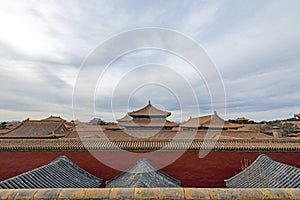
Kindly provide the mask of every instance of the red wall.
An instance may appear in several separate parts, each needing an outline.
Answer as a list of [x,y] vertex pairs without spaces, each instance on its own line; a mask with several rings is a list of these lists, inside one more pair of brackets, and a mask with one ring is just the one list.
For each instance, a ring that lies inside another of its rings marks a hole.
[[[224,179],[229,178],[241,171],[241,162],[244,163],[248,160],[254,161],[261,153],[255,152],[211,152],[202,159],[199,158],[199,152],[186,152],[178,159],[167,166],[162,168],[162,171],[181,181],[183,187],[225,187]],[[85,152],[0,152],[0,180],[6,179],[48,163],[60,155],[65,155],[71,160],[83,169],[100,178],[104,179],[104,182],[120,174],[121,172],[115,169],[110,168],[97,160],[87,151]],[[95,156],[108,162],[110,166],[114,165],[119,167],[122,169],[127,169],[132,165],[140,158],[145,157],[157,167],[163,166],[164,162],[170,163],[171,158],[181,152],[156,152],[150,155],[146,153],[141,153],[129,154],[125,152],[115,151],[110,152],[94,152]],[[291,152],[285,153],[280,153],[272,152],[270,153],[265,153],[275,160],[284,163],[300,168],[300,154]]]

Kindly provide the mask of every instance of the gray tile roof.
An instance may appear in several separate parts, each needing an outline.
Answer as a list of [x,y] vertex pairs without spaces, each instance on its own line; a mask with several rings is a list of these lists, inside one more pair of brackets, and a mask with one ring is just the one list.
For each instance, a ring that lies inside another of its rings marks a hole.
[[180,187],[180,181],[173,178],[169,176],[161,171],[157,169],[150,163],[145,159],[141,159],[133,166],[130,169],[116,177],[106,182],[106,187],[109,188],[147,188],[168,187]]
[[50,163],[41,167],[32,170],[11,178],[0,182],[0,188],[4,189],[25,188],[96,188],[101,186],[102,179],[96,177],[90,174],[82,169],[76,165],[65,156],[59,156],[54,160]]
[[300,169],[292,166],[277,162],[272,159],[266,155],[260,155],[251,165],[244,170],[238,174],[229,179],[225,180],[226,186],[230,188],[300,188]]

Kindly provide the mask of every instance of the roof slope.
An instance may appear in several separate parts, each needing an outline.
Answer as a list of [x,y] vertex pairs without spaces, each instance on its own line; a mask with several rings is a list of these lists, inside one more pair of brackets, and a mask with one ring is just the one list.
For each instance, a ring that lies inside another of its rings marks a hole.
[[59,121],[42,121],[44,120],[39,121],[29,120],[25,120],[18,126],[16,128],[11,130],[5,134],[2,134],[0,137],[5,138],[45,138],[62,137],[66,136],[69,132],[64,123],[65,122]]
[[140,159],[135,165],[125,172],[124,172],[118,176],[108,181],[107,180],[106,187],[109,188],[147,188],[168,187],[180,187],[180,181],[173,178],[169,176],[161,171],[157,169],[150,163],[145,159]]
[[131,118],[127,113],[125,116],[117,120],[119,122],[127,122],[132,120],[132,116]]
[[226,129],[230,129],[230,128],[234,129],[243,127],[243,125],[239,124],[234,124],[226,121],[219,116],[218,115],[215,111],[213,115],[211,115],[193,118],[191,118],[186,122],[185,122],[180,125],[181,127],[194,128],[211,128]]
[[119,121],[119,123],[117,123],[121,126],[128,127],[175,127],[179,125],[175,123],[168,120],[132,120],[130,121]]
[[148,105],[147,105],[143,108],[136,111],[130,112],[127,114],[133,117],[167,117],[171,115],[171,113],[169,112],[164,111],[157,108],[152,105],[150,101],[149,101]]
[[25,188],[92,188],[101,187],[102,179],[96,177],[90,174],[82,169],[76,165],[65,156],[58,156],[55,160],[48,164],[30,171],[24,173],[9,179],[0,182],[0,188],[4,189]]
[[239,121],[249,121],[249,119],[244,117],[238,117],[234,120]]
[[61,121],[65,122],[67,120],[65,120],[59,116],[51,116],[53,115],[50,116],[46,118],[41,120],[42,121],[52,121],[55,122],[53,121],[59,122],[63,122]]
[[227,187],[232,188],[300,188],[300,169],[292,166],[277,162],[272,159],[266,155],[260,155],[250,166],[238,174],[229,179],[225,180]]

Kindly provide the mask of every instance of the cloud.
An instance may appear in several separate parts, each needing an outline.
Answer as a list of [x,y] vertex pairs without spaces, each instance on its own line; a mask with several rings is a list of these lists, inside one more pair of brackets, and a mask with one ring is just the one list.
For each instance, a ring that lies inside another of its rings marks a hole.
[[[229,2],[225,1],[142,1],[131,0],[127,1],[97,1],[91,0],[87,2],[79,1],[70,1],[22,2],[0,1],[0,22],[1,26],[0,41],[0,89],[3,95],[0,100],[1,110],[0,120],[22,119],[26,116],[43,117],[52,114],[58,114],[72,119],[72,95],[78,72],[83,61],[97,46],[116,34],[136,28],[147,27],[158,27],[171,29],[187,35],[204,47],[211,58],[216,64],[224,83],[227,99],[227,116],[233,118],[246,114],[256,120],[278,118],[289,115],[289,113],[299,112],[300,106],[297,102],[300,97],[298,88],[300,40],[300,28],[299,1],[252,1],[242,2],[233,0]],[[132,92],[128,88],[137,89],[133,87],[146,77],[151,81],[169,80],[170,85],[175,88],[186,103],[184,118],[197,115],[197,105],[189,101],[189,96],[180,94],[186,90],[175,74],[146,69],[138,71],[137,66],[156,63],[169,67],[189,82],[196,90],[201,113],[207,114],[212,111],[209,92],[206,87],[204,77],[197,76],[185,61],[166,52],[152,51],[140,51],[124,56],[112,64],[102,81],[98,105],[99,110],[96,114],[107,120],[113,120],[110,111],[111,90],[117,87],[115,96],[118,97],[114,102],[116,116],[123,116],[125,109],[135,109],[146,104],[149,98],[174,113],[172,120],[180,120],[180,106],[168,91],[158,86],[148,86],[138,90],[129,101],[122,99]],[[136,68],[134,74],[123,77],[131,70]],[[86,78],[87,86],[91,80]],[[107,55],[113,52],[107,49]],[[121,79],[123,84],[117,85]],[[82,98],[86,98],[83,93]],[[87,107],[91,105],[87,102]]]
[[[296,55],[300,50],[300,34],[299,21],[300,17],[296,9],[300,3],[296,1],[288,1],[290,2],[277,1],[270,4],[265,4],[263,0],[263,5],[257,3],[253,3],[250,10],[254,11],[253,7],[258,9],[248,16],[247,11],[242,18],[238,17],[241,13],[237,12],[236,19],[232,26],[228,26],[224,32],[220,33],[215,37],[209,38],[206,42],[205,46],[208,52],[216,63],[223,77],[226,89],[228,105],[226,111],[230,113],[237,112],[241,113],[246,112],[258,113],[253,119],[262,119],[263,112],[269,113],[267,118],[270,119],[280,116],[286,116],[283,108],[294,108],[296,113],[299,108],[295,100],[300,97],[300,94],[297,89],[297,76],[299,76],[299,68],[300,60]],[[271,114],[273,110],[280,110],[281,114]]]

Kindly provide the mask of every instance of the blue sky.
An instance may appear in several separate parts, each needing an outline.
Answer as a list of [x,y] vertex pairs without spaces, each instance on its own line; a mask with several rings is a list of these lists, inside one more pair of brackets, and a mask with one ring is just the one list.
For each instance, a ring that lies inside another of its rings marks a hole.
[[[145,27],[156,27],[174,30],[191,38],[204,48],[218,70],[224,84],[226,99],[226,119],[244,116],[257,121],[263,120],[287,118],[300,111],[299,77],[300,73],[300,2],[291,0],[215,1],[182,1],[178,0],[168,1],[125,0],[115,1],[4,1],[0,1],[0,89],[2,94],[0,98],[0,120],[21,120],[27,118],[39,119],[52,114],[61,116],[67,119],[73,119],[72,100],[73,90],[81,65],[91,52],[108,39],[122,32]],[[165,88],[158,85],[148,85],[144,87],[132,86],[132,80],[142,80],[148,75],[159,80],[160,71],[153,67],[138,69],[132,74],[125,74],[124,67],[140,66],[155,63],[171,67],[191,81],[197,89],[201,114],[210,114],[212,110],[210,103],[210,97],[203,80],[189,71],[189,66],[177,57],[164,52],[150,50],[137,52],[124,56],[114,63],[98,88],[103,88],[96,92],[95,115],[103,118],[108,121],[121,117],[128,110],[138,109],[143,106],[151,99],[153,104],[172,112],[171,120],[180,121],[199,114],[193,104],[180,108],[177,96]],[[166,73],[164,77],[171,85],[174,92],[184,90],[176,74]],[[113,102],[113,114],[110,103]],[[125,90],[131,86],[131,91]],[[111,100],[113,91],[114,101]]]

